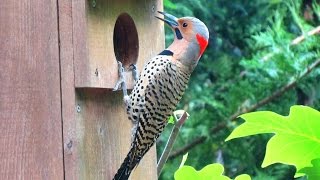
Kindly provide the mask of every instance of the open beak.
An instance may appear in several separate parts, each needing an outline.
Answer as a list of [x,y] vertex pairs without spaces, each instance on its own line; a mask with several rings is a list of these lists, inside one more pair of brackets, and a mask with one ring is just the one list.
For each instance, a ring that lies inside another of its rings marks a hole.
[[161,18],[156,16],[155,17],[163,21],[168,24],[171,28],[177,27],[178,25],[178,18],[177,18],[174,16],[165,12],[158,11],[158,13],[162,14],[164,17],[165,18]]

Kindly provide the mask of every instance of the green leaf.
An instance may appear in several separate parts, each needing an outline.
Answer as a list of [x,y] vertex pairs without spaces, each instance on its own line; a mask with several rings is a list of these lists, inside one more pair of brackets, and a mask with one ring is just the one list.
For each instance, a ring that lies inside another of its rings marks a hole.
[[175,124],[175,120],[172,114],[168,119],[168,124]]
[[191,180],[191,179],[196,180],[200,180],[199,176],[197,172],[193,167],[189,166],[184,166],[180,168],[175,172],[174,176],[175,180],[186,180],[190,179]]
[[206,180],[210,179],[221,180],[229,180],[231,179],[226,176],[222,175],[224,171],[224,167],[220,164],[212,164],[205,166],[202,170],[198,171],[196,171],[193,167],[189,166],[184,166],[178,169],[174,175],[175,180]]
[[201,170],[198,173],[202,180],[216,179],[221,180],[229,180],[231,179],[223,175],[224,169],[224,168],[221,164],[215,163],[216,164],[211,164],[206,166]]
[[320,157],[320,114],[318,111],[306,106],[292,106],[290,110],[289,116],[282,116],[273,112],[265,111],[249,113],[239,116],[244,119],[246,122],[242,124],[233,131],[226,140],[227,141],[236,138],[252,135],[266,133],[271,133],[275,134],[269,141],[267,145],[266,154],[262,166],[263,167],[276,163],[282,163],[296,166],[297,170],[311,165],[311,160]]
[[308,176],[308,180],[319,180],[320,178],[320,158],[312,160],[313,167],[312,165],[312,167],[308,167],[302,168],[299,172],[299,173],[303,173],[307,175]]
[[[184,155],[181,163],[178,170],[175,172],[174,176],[175,180],[208,180],[212,179],[219,180],[230,180],[230,178],[228,177],[223,175],[224,171],[224,166],[218,163],[213,164],[209,164],[199,171],[195,170],[192,166],[184,166],[186,159],[187,161],[188,153]],[[251,180],[250,176],[246,174],[242,174],[242,175],[237,176],[235,180]]]
[[237,180],[251,180],[251,177],[247,174],[243,174],[238,176],[234,179]]

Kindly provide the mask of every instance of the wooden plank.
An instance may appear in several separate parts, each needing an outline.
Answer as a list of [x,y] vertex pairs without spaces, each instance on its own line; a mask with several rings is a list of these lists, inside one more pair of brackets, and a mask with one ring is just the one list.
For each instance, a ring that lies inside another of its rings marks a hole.
[[[89,0],[87,1],[73,0],[73,7],[74,37],[75,47],[74,51],[75,63],[75,83],[77,87],[113,88],[118,78],[118,71],[114,49],[113,39],[114,31],[114,26],[119,15],[123,13],[128,13],[132,18],[136,26],[139,42],[138,63],[138,69],[142,69],[144,62],[160,52],[164,46],[164,34],[163,23],[155,18],[153,17],[158,14],[155,12],[162,9],[162,1],[122,0],[111,0],[97,1]],[[133,86],[131,73],[127,73],[126,76],[128,84],[128,88],[132,88]],[[95,6],[92,2],[96,2]]]
[[43,0],[6,1],[0,4],[0,56],[1,58],[0,65],[0,157],[1,161],[0,166],[0,179],[4,180],[21,179],[63,179],[63,161],[61,111],[59,60],[57,13],[57,1],[53,0],[41,1]]
[[[77,136],[79,139],[78,151],[81,160],[79,165],[80,169],[80,179],[94,179],[98,180],[103,179],[111,179],[116,172],[128,152],[131,140],[131,133],[132,123],[128,120],[123,103],[121,91],[116,93],[100,89],[77,89],[77,105],[79,105],[79,110],[76,116],[76,121],[80,123],[77,126]],[[148,179],[153,180],[157,179],[156,166],[156,152],[154,146],[143,159],[138,168],[134,171],[132,179]]]
[[72,6],[72,0],[58,0],[59,10],[58,8],[59,22],[59,30],[60,46],[61,78],[61,88],[62,108],[63,130],[64,161],[65,179],[70,180],[74,180],[79,179],[80,169],[78,165],[80,160],[78,152],[78,140],[76,135],[77,125],[77,121],[75,121],[75,113],[76,109],[75,102],[75,92],[74,77],[73,50],[74,46],[73,41]]

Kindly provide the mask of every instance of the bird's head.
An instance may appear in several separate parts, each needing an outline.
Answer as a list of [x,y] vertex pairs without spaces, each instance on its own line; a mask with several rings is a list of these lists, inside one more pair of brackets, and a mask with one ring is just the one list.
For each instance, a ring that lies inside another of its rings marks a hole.
[[205,50],[208,44],[209,37],[209,33],[208,29],[204,23],[198,19],[193,17],[187,17],[177,18],[170,14],[163,12],[157,11],[164,16],[164,18],[156,17],[164,22],[170,26],[174,33],[174,40],[172,44],[167,48],[172,52],[174,57],[185,65],[190,66],[195,66]]

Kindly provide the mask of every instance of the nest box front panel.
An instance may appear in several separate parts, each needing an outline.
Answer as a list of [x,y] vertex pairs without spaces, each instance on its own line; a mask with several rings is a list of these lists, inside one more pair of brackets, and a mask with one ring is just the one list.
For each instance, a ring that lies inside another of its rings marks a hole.
[[154,17],[157,10],[162,10],[162,1],[121,0],[95,0],[79,1],[73,0],[73,19],[74,51],[75,83],[76,87],[101,88],[113,88],[118,79],[118,71],[117,60],[121,61],[124,65],[126,69],[126,80],[129,88],[133,88],[133,81],[131,71],[129,71],[130,64],[137,64],[138,70],[141,70],[146,61],[150,59],[161,51],[164,47],[164,33],[163,24]]

